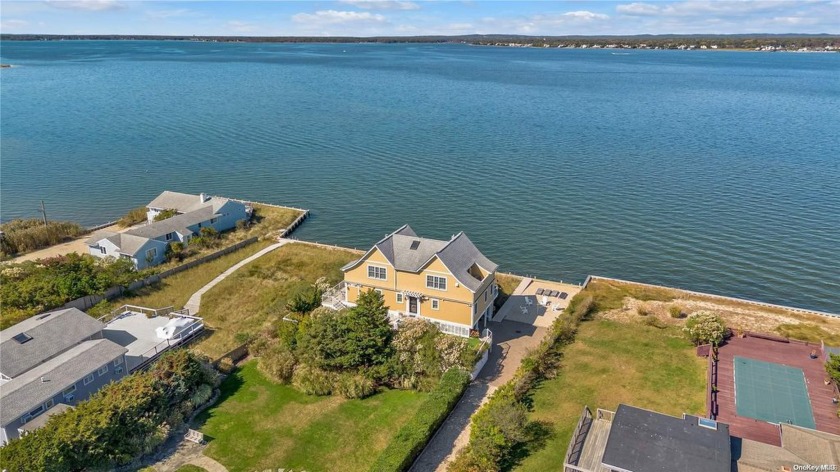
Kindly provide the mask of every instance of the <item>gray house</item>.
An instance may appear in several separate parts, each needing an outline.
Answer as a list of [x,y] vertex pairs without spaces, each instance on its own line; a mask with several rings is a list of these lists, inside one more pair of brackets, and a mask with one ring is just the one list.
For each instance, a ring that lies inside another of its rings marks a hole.
[[[248,220],[250,216],[250,209],[240,202],[224,198],[208,196],[204,194],[194,195],[165,191],[147,206],[147,224],[121,233],[102,232],[95,235],[87,241],[90,254],[99,257],[130,258],[138,270],[164,262],[168,245],[176,241],[187,245],[191,238],[199,234],[202,228],[210,227],[220,232],[234,228],[238,220]],[[161,221],[154,221],[155,216],[166,210],[175,210],[176,215]]]
[[0,445],[44,424],[49,416],[61,412],[87,398],[109,382],[118,380],[127,374],[125,366],[125,348],[103,337],[103,324],[77,309],[71,308],[37,315],[0,332]]

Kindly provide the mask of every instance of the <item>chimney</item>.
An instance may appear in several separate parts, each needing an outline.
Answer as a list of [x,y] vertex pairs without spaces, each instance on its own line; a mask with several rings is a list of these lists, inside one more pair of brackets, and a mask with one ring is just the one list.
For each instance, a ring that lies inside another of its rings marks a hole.
[[43,383],[47,382],[47,379],[43,376],[41,376],[40,379],[41,382]]
[[203,203],[209,200],[210,198],[210,196],[204,193],[200,193],[200,203]]

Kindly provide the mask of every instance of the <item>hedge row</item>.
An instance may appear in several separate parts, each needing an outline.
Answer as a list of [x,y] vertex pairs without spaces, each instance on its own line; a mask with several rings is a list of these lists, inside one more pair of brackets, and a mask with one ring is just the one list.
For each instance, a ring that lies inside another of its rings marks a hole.
[[445,372],[436,388],[431,392],[429,397],[420,407],[415,415],[403,426],[370,468],[370,472],[395,471],[404,471],[409,468],[433,435],[455,406],[463,394],[470,381],[469,374],[459,368],[455,367]]
[[448,470],[452,472],[485,472],[502,470],[509,461],[516,447],[530,439],[525,401],[528,394],[540,380],[554,377],[559,366],[559,362],[563,347],[573,341],[579,324],[584,319],[594,310],[595,304],[591,296],[580,295],[575,297],[565,311],[557,318],[544,338],[535,350],[523,359],[513,379],[499,388],[485,405],[480,408],[473,417],[469,443],[458,455]]

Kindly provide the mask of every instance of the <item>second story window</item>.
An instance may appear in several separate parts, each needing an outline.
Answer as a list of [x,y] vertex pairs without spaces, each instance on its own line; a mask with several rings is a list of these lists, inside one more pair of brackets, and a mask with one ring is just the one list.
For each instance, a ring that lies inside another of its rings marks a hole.
[[372,266],[368,266],[368,278],[375,279],[383,280],[387,279],[387,269],[383,267]]
[[427,275],[426,280],[426,287],[435,289],[440,290],[446,290],[446,278],[444,277],[435,276],[431,275]]
[[172,233],[167,233],[165,236],[166,241],[170,241],[174,239],[174,232],[170,232]]

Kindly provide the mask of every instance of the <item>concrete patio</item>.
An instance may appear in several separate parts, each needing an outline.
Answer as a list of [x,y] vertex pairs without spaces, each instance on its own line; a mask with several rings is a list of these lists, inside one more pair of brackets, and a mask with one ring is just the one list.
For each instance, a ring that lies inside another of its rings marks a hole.
[[[542,328],[548,328],[562,311],[567,307],[570,301],[582,288],[578,285],[562,283],[525,278],[511,295],[505,304],[496,314],[493,321],[509,320],[527,324]],[[537,295],[538,292],[551,292],[566,293],[565,298],[546,295]]]

